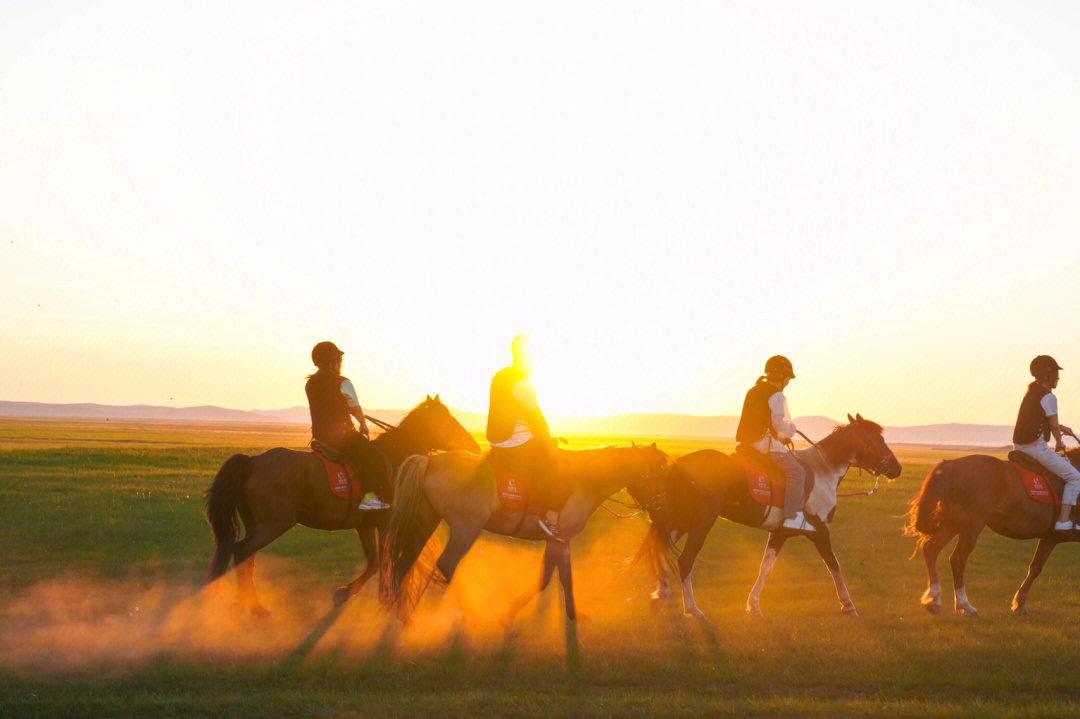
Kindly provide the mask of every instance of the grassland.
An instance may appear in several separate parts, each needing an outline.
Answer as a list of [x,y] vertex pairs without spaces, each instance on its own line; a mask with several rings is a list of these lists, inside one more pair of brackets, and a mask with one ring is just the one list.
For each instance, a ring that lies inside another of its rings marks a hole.
[[[456,581],[489,619],[467,625],[447,598],[431,593],[409,629],[401,630],[377,608],[372,586],[339,611],[332,608],[331,590],[354,574],[361,557],[355,535],[296,528],[261,553],[256,580],[274,619],[261,622],[229,612],[232,578],[208,588],[201,584],[212,543],[201,513],[201,492],[230,453],[304,444],[307,433],[299,427],[0,421],[0,716],[317,716],[689,716],[948,716],[1057,717],[1077,714],[1080,700],[1074,669],[1080,659],[1080,568],[1075,544],[1058,549],[1028,601],[1032,616],[1015,620],[1007,607],[1035,545],[986,534],[969,563],[967,591],[983,617],[929,616],[917,602],[926,581],[921,559],[909,559],[913,543],[901,535],[902,515],[926,472],[945,453],[922,449],[898,449],[905,473],[875,497],[842,500],[834,524],[835,545],[861,618],[842,617],[828,575],[808,542],[789,542],[763,594],[764,621],[750,622],[741,611],[764,545],[764,534],[726,523],[716,526],[695,572],[696,595],[708,621],[684,619],[677,594],[657,613],[650,608],[651,580],[644,566],[624,573],[619,566],[643,537],[644,524],[599,512],[573,547],[578,606],[592,618],[573,627],[562,620],[560,596],[551,590],[526,610],[508,635],[495,619],[509,597],[529,586],[539,570],[539,548],[508,540],[485,539],[462,564]],[[670,440],[659,444],[675,455],[706,443]],[[610,442],[602,438],[570,437],[574,448]],[[843,489],[866,488],[868,479],[853,472]]]

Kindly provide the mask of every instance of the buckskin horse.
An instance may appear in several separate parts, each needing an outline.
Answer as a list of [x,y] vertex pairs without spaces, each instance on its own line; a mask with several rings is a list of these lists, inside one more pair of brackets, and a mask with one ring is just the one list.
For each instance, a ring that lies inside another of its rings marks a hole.
[[[676,561],[681,581],[684,613],[688,616],[705,617],[695,601],[691,578],[694,562],[718,516],[770,532],[767,545],[756,581],[747,599],[746,611],[749,616],[761,617],[760,594],[782,546],[795,532],[780,528],[782,509],[777,506],[761,506],[750,497],[747,472],[738,458],[708,448],[679,457],[666,479],[663,507],[656,515],[644,542],[631,562],[650,557],[658,578],[657,588],[652,597],[657,607],[668,598],[667,567]],[[838,427],[814,446],[795,451],[795,456],[813,471],[813,485],[808,494],[804,514],[816,530],[808,535],[831,573],[843,613],[857,617],[857,611],[848,592],[832,547],[828,525],[835,511],[838,485],[849,468],[855,466],[890,479],[900,476],[901,466],[883,439],[881,426],[858,415],[854,418],[848,415],[849,424]],[[681,552],[675,552],[675,542],[685,534],[687,538]]]
[[[1010,462],[986,455],[977,454],[939,462],[928,474],[911,508],[906,534],[918,537],[916,549],[923,551],[928,573],[928,587],[920,601],[933,615],[942,611],[941,590],[936,565],[938,555],[953,538],[959,536],[949,559],[953,577],[955,611],[963,616],[976,617],[978,613],[967,597],[964,574],[966,563],[984,526],[1010,539],[1039,541],[1024,580],[1012,599],[1013,614],[1027,616],[1026,600],[1029,590],[1056,546],[1062,542],[1080,540],[1075,533],[1063,537],[1055,536],[1052,527],[1060,506],[1060,493],[1064,483],[1055,477],[1051,484],[1056,490],[1056,498],[1045,485],[1038,487],[1041,498],[1036,500],[1025,488],[1020,471]],[[1064,455],[1075,465],[1080,466],[1080,448],[1073,448]],[[1049,474],[1042,470],[1043,479]]]
[[[209,580],[217,579],[228,570],[230,560],[234,560],[237,580],[236,606],[241,610],[248,609],[258,617],[270,614],[258,601],[253,580],[255,554],[297,524],[324,530],[354,529],[358,535],[367,561],[367,568],[349,583],[335,590],[334,601],[339,605],[358,592],[364,584],[381,566],[376,535],[384,533],[390,513],[388,509],[359,511],[353,506],[356,500],[337,497],[330,489],[325,466],[314,452],[275,448],[255,456],[237,453],[226,461],[205,493],[205,513],[215,539],[215,549],[209,569]],[[396,427],[391,427],[373,440],[396,468],[409,455],[452,449],[479,453],[480,447],[437,396],[427,398],[408,413]],[[239,527],[237,516],[245,527],[245,537],[238,541]]]
[[[574,602],[568,541],[583,529],[589,517],[604,500],[623,487],[633,488],[633,496],[655,497],[659,492],[661,478],[670,467],[670,459],[654,445],[648,446],[616,447],[575,451],[556,449],[556,479],[565,485],[568,498],[559,513],[559,531],[566,543],[549,540],[525,511],[514,511],[501,504],[494,473],[487,458],[461,452],[438,453],[430,457],[411,457],[402,464],[396,479],[396,492],[384,550],[383,599],[404,620],[432,578],[439,584],[449,584],[458,564],[483,531],[534,541],[547,541],[541,578],[537,586],[514,599],[502,621],[508,628],[517,612],[548,584],[557,567],[564,592],[566,616],[573,621],[580,617]],[[433,568],[426,565],[419,555],[442,520],[449,526],[449,537]]]

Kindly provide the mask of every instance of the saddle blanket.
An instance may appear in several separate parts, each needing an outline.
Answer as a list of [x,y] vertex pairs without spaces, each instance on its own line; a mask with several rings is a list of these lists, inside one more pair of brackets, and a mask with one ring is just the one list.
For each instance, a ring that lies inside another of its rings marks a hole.
[[783,507],[785,492],[785,484],[782,479],[778,480],[773,476],[745,458],[742,454],[736,452],[735,456],[743,467],[747,480],[750,496],[758,503],[765,506]]
[[[773,472],[768,472],[746,458],[743,454],[737,452],[733,455],[737,458],[745,472],[750,496],[758,503],[764,506],[783,508],[785,495],[785,482],[782,476],[776,476]],[[807,472],[805,500],[808,500],[814,483],[812,471],[803,463],[803,469]]]
[[335,496],[345,499],[363,499],[364,491],[361,483],[357,478],[352,467],[331,461],[319,452],[313,452],[322,462],[325,468],[330,490]]
[[489,454],[488,461],[495,476],[497,492],[501,503],[508,509],[512,511],[523,511],[528,514],[539,515],[546,511],[540,505],[529,479],[511,471],[501,464]]
[[1019,474],[1029,497],[1037,502],[1053,506],[1060,506],[1060,499],[1051,483],[1044,477],[1011,460],[1010,462]]

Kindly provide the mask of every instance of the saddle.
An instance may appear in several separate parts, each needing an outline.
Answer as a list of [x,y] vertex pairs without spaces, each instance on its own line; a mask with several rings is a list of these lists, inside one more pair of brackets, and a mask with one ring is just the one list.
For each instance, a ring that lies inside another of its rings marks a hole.
[[548,509],[542,505],[536,492],[532,480],[522,475],[511,471],[501,464],[493,455],[488,454],[481,464],[479,472],[491,472],[494,476],[498,496],[503,506],[512,511],[521,512],[531,515],[541,515]]
[[359,480],[353,467],[346,464],[340,452],[329,445],[313,439],[310,444],[312,451],[322,462],[325,469],[330,491],[336,496],[345,499],[362,499],[365,493],[362,484]]
[[1061,502],[1060,498],[1065,482],[1048,470],[1034,459],[1025,453],[1014,450],[1009,452],[1008,459],[1015,469],[1020,477],[1028,496],[1034,501],[1056,507],[1060,507]]
[[[783,473],[766,455],[744,445],[739,445],[734,454],[742,466],[746,475],[749,494],[757,503],[767,507],[783,508],[786,486]],[[806,462],[798,460],[806,475],[806,488],[804,504],[809,498],[814,485],[814,472]]]

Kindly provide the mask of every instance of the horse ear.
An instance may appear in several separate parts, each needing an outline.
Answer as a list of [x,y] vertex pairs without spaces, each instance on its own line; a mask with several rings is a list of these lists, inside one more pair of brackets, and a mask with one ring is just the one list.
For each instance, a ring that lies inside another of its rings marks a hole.
[[861,422],[863,421],[863,419],[860,414],[857,413],[856,416],[856,421]]
[[849,424],[853,424],[857,421],[849,414],[847,414],[847,417]]
[[438,394],[436,394],[434,398],[435,401],[440,401],[440,395]]
[[657,446],[655,442],[654,441],[651,445],[652,450],[653,449],[657,449]]
[[432,399],[430,395],[431,394],[427,395],[425,401],[430,401]]

